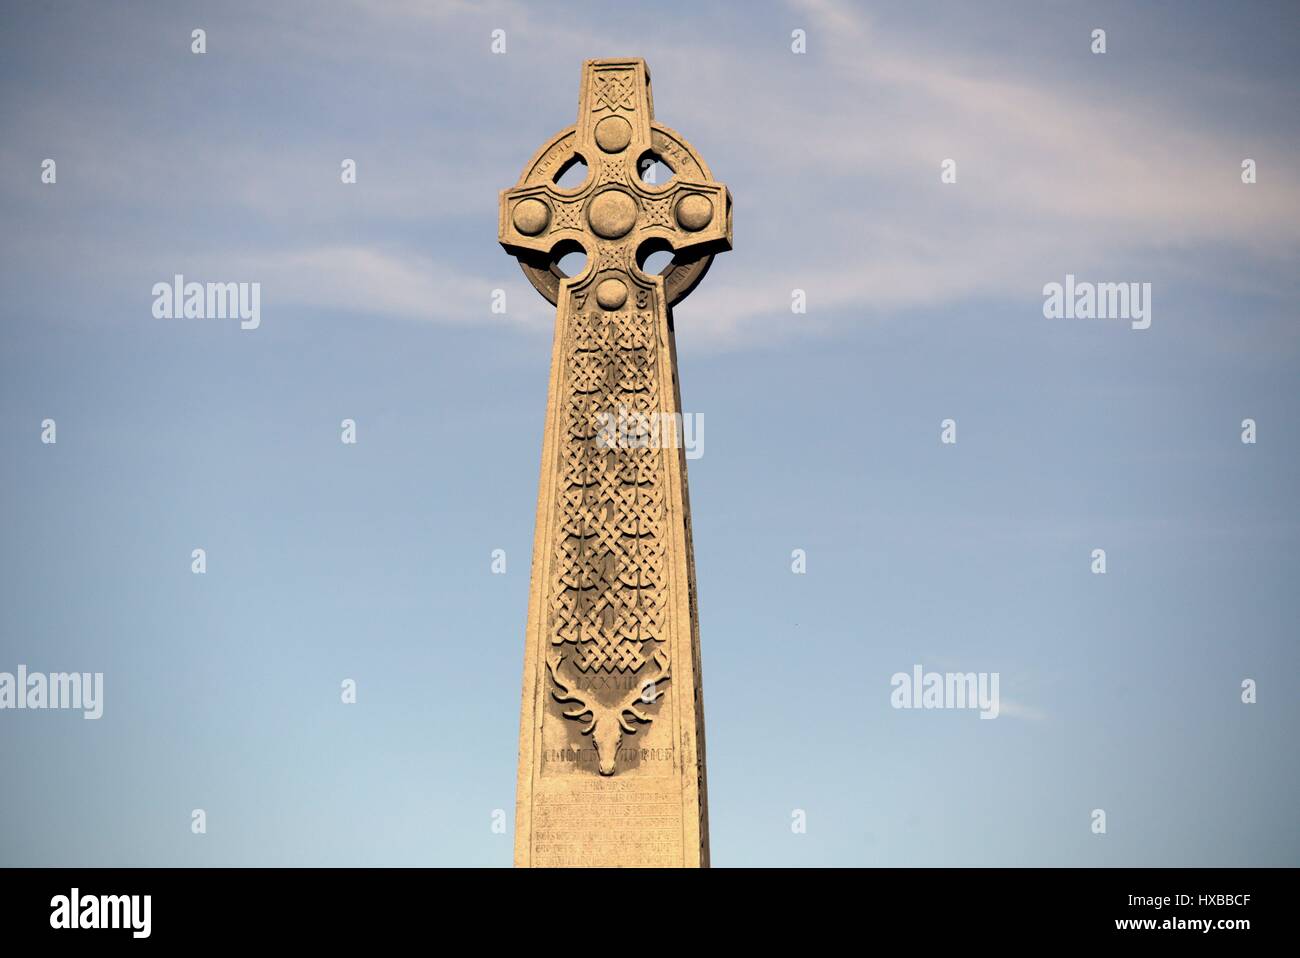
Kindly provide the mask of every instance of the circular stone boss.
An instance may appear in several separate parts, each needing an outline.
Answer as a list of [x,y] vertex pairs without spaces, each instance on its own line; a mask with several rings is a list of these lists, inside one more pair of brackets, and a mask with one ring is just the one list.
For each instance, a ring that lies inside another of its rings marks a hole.
[[693,232],[699,231],[705,227],[712,221],[713,213],[713,205],[709,198],[696,192],[685,196],[678,202],[676,209],[676,217],[679,223],[683,228]]
[[625,118],[618,116],[612,116],[602,119],[596,126],[594,132],[595,141],[601,150],[610,154],[618,153],[626,149],[632,138],[632,127]]
[[512,219],[514,225],[519,232],[531,236],[539,234],[548,224],[550,219],[550,211],[546,204],[536,198],[526,198],[518,203],[513,210]]
[[609,278],[598,284],[596,290],[596,298],[599,305],[606,310],[616,310],[623,306],[628,297],[628,289],[624,282],[615,278]]
[[636,222],[637,212],[636,204],[630,195],[620,190],[608,190],[599,194],[591,201],[588,211],[588,219],[592,229],[598,236],[607,239],[615,239],[626,235]]

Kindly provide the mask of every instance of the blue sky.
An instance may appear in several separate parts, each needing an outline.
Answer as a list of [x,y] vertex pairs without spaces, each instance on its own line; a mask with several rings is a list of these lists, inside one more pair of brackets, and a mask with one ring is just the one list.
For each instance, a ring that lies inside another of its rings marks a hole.
[[[0,278],[0,670],[103,671],[104,718],[62,712],[0,711],[0,864],[508,865],[512,839],[490,829],[495,808],[512,821],[520,668],[553,311],[496,244],[497,200],[541,142],[573,121],[583,58],[639,54],[650,62],[657,118],[686,135],[733,194],[735,244],[676,312],[683,406],[706,420],[704,457],[689,462],[703,650],[713,862],[717,865],[1300,865],[1297,652],[1300,219],[1295,11],[1282,4],[663,4],[657,6],[336,2],[11,5],[0,31]],[[892,710],[889,676],[919,663],[931,670],[999,672],[1003,715]],[[151,286],[174,276],[262,283],[261,326],[153,318]],[[1088,281],[1152,283],[1152,323],[1044,319],[1042,287],[1070,273]],[[190,834],[191,809],[207,810],[208,834]],[[358,681],[357,705],[339,703],[343,678]],[[357,421],[357,445],[339,443],[342,419]],[[191,575],[190,550],[203,547],[209,572]],[[807,550],[807,575],[790,573],[791,550]],[[342,159],[357,160],[357,184],[340,184]],[[1092,549],[1107,550],[1107,574],[1090,573]],[[189,52],[193,28],[207,30],[207,53]],[[43,419],[57,420],[57,444],[40,443]],[[945,418],[957,420],[957,444],[939,443]],[[1242,159],[1257,161],[1258,183],[1241,183]],[[1246,417],[1258,422],[1258,443],[1239,441]],[[1239,700],[1245,678],[1258,681],[1258,703]],[[1108,31],[1105,55],[1089,52],[1096,27]],[[57,183],[40,182],[44,158],[57,160]],[[1107,834],[1090,831],[1094,808],[1106,809]],[[507,53],[490,53],[492,30],[506,31]],[[807,313],[791,313],[791,290],[806,291]],[[507,313],[490,312],[493,289],[506,290]],[[508,554],[507,575],[489,569],[496,548]]]

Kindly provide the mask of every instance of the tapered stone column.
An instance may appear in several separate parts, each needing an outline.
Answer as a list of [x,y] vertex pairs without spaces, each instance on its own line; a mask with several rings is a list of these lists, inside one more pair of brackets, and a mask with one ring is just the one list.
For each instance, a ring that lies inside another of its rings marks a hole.
[[[717,253],[731,246],[731,198],[688,142],[654,120],[648,70],[641,59],[588,60],[583,66],[577,122],[546,143],[529,162],[516,186],[501,193],[499,238],[540,293],[557,306],[532,567],[522,700],[515,861],[520,866],[701,866],[709,864],[703,714],[694,569],[671,307],[691,291]],[[645,275],[638,266],[656,249],[673,249],[674,263],[659,275]],[[660,160],[675,174],[665,183],[644,183],[638,172],[647,160]],[[575,248],[587,253],[585,269],[567,278],[555,264]],[[579,160],[587,165],[586,181],[571,190],[555,185],[560,176]]]

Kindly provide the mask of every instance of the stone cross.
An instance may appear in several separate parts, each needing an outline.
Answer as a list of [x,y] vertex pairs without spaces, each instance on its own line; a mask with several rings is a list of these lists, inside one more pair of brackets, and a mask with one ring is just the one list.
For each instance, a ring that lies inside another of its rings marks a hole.
[[[690,144],[674,131],[654,121],[649,75],[643,59],[591,59],[583,65],[577,122],[554,136],[530,159],[517,185],[500,193],[499,239],[537,290],[557,307],[529,598],[519,760],[515,860],[519,866],[702,866],[708,864],[702,697],[693,557],[671,307],[699,283],[716,253],[731,246],[731,198]],[[648,161],[660,161],[674,173],[665,184],[644,183],[638,173]],[[586,266],[572,278],[560,271],[558,260],[576,249],[586,253]],[[657,276],[641,272],[648,255],[671,249],[673,262]],[[586,163],[587,179],[574,189],[556,183],[578,161]]]

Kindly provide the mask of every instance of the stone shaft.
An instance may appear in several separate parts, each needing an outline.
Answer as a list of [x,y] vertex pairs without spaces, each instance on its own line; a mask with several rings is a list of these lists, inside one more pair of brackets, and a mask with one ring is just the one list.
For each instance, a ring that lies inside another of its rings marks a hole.
[[[699,282],[715,253],[730,248],[731,198],[684,139],[654,121],[648,73],[641,59],[591,60],[584,63],[578,121],[538,150],[515,187],[501,192],[500,241],[540,292],[557,305],[532,566],[522,697],[515,859],[519,866],[702,866],[708,863],[703,717],[694,570],[671,306]],[[672,248],[675,263],[658,276],[640,271],[641,256],[655,248]],[[643,183],[637,171],[646,157],[661,159],[675,174],[666,184]],[[568,278],[555,265],[560,255],[576,247],[588,254],[584,271]],[[560,174],[580,158],[588,167],[587,181],[569,191],[555,185]]]

